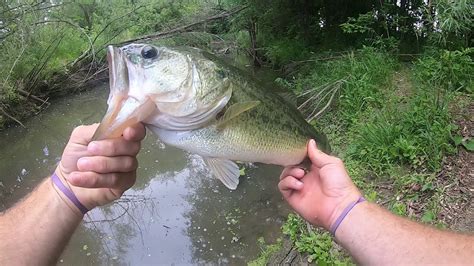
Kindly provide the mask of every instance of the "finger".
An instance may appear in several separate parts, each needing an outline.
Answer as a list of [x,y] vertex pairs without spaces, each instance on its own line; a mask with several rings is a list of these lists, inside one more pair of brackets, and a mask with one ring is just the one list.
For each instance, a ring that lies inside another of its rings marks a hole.
[[74,129],[72,133],[69,141],[73,143],[81,144],[82,145],[86,145],[90,142],[93,135],[99,125],[98,123],[94,123],[96,124],[88,125],[82,125],[75,128]]
[[108,157],[102,156],[95,156],[93,157],[84,157],[79,159],[77,163],[77,167],[79,171],[92,171],[98,173],[104,173],[125,172],[129,172],[133,171],[137,169],[138,165],[137,159],[135,157],[127,156]]
[[130,188],[135,183],[136,179],[136,171],[125,173],[115,173],[101,174],[94,172],[73,172],[67,177],[67,181],[74,186],[86,188],[107,188],[122,189],[124,190]]
[[280,191],[285,198],[288,198],[295,191],[301,190],[303,188],[303,184],[304,183],[292,176],[287,176],[281,180],[278,185],[278,187]]
[[142,123],[138,123],[134,125],[129,127],[124,130],[123,135],[124,139],[128,140],[129,141],[142,141],[146,134],[146,130],[143,124]]
[[114,139],[109,139],[98,141],[93,141],[88,145],[87,149],[92,155],[101,156],[133,156],[137,155],[140,149],[140,143],[133,141],[128,141],[122,138],[116,138]]
[[331,164],[342,164],[342,162],[339,158],[331,156],[323,152],[317,148],[315,141],[312,138],[308,143],[307,147],[308,151],[308,156],[311,160],[312,164],[319,168],[321,168],[326,165]]
[[305,173],[306,172],[302,169],[298,167],[292,166],[288,167],[285,167],[280,176],[280,180],[287,176],[294,176],[294,177],[299,179],[303,177]]

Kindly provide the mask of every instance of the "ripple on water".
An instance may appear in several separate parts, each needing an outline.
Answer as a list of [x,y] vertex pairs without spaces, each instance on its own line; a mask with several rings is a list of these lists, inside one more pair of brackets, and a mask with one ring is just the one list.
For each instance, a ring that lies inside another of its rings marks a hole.
[[[227,190],[218,180],[211,177],[201,158],[164,145],[149,133],[142,146],[146,147],[139,156],[140,166],[136,185],[114,204],[91,211],[72,239],[61,258],[61,262],[68,264],[130,264],[135,265],[159,263],[211,263],[216,264],[243,263],[255,257],[259,251],[256,247],[257,238],[263,236],[267,240],[275,239],[287,210],[277,190],[277,184],[280,168],[271,166],[246,165],[245,176],[241,178],[241,184],[236,191]],[[0,202],[6,206],[10,206],[29,191],[53,170],[73,128],[83,123],[89,124],[99,121],[106,108],[107,88],[103,86],[71,98],[58,100],[42,113],[26,123],[27,129],[14,127],[3,132],[0,141],[2,149],[0,169]],[[86,244],[88,250],[82,250]]]

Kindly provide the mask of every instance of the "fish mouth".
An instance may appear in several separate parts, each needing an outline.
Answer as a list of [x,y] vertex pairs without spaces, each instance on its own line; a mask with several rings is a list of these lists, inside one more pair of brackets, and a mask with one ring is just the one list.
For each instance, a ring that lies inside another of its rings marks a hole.
[[109,68],[109,74],[110,94],[107,102],[108,106],[107,111],[94,134],[92,140],[101,140],[111,138],[115,138],[121,136],[124,130],[128,127],[143,121],[152,113],[156,110],[156,106],[152,99],[148,97],[141,99],[129,96],[128,93],[130,89],[129,82],[129,73],[128,60],[123,51],[119,48],[108,46],[107,51],[107,57]]

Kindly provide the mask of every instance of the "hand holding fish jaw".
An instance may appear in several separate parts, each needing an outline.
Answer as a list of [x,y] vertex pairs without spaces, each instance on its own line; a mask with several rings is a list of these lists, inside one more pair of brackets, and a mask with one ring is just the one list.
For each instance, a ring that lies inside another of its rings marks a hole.
[[99,124],[84,126],[80,126],[74,129],[69,141],[64,150],[61,161],[56,170],[56,174],[62,179],[63,183],[67,183],[80,202],[89,209],[109,203],[117,199],[136,182],[136,170],[138,166],[136,156],[140,149],[140,141],[145,137],[145,130],[143,124],[139,123],[125,129],[121,137],[98,141],[90,141]]
[[279,189],[285,199],[291,206],[296,211],[305,219],[314,225],[323,227],[328,230],[343,211],[346,206],[360,198],[361,194],[357,188],[352,182],[344,167],[343,162],[338,158],[328,155],[317,149],[315,142],[312,139],[308,144],[308,155],[312,163],[311,167],[307,173],[302,169],[294,166],[285,168],[280,176]]

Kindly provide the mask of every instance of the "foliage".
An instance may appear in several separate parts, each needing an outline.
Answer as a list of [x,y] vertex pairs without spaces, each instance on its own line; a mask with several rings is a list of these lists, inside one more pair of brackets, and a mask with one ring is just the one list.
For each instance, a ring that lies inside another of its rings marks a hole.
[[384,96],[380,92],[380,86],[387,86],[390,82],[390,74],[396,66],[396,62],[382,51],[370,47],[366,47],[357,51],[353,51],[343,55],[336,59],[323,62],[317,60],[313,65],[308,65],[306,70],[302,70],[299,78],[294,81],[294,89],[298,92],[305,91],[314,88],[320,88],[329,83],[339,80],[345,80],[337,102],[338,106],[337,111],[343,125],[348,125],[355,122],[360,115],[368,110],[378,107],[385,101]]
[[348,18],[347,22],[341,24],[340,26],[344,33],[348,33],[350,34],[354,33],[363,34],[376,34],[374,27],[376,25],[377,21],[377,16],[374,11],[370,11],[364,14],[359,14],[358,18],[350,17]]
[[270,257],[281,249],[282,245],[282,240],[280,239],[279,238],[275,244],[266,244],[266,243],[263,237],[261,237],[257,240],[261,251],[259,257],[256,259],[248,263],[248,266],[263,266],[268,264],[268,261]]
[[466,48],[466,49],[450,51],[448,50],[435,50],[429,53],[427,53],[415,63],[415,73],[419,80],[435,88],[441,88],[453,91],[461,90],[472,94],[474,86],[474,63],[473,59],[474,53],[474,48]]
[[268,45],[265,50],[266,50],[265,57],[273,64],[277,66],[283,65],[292,61],[303,60],[308,57],[310,53],[306,45],[300,40],[285,38],[280,38],[282,39],[276,40]]
[[[472,150],[473,141],[455,134],[448,108],[452,93],[472,93],[474,72],[472,40],[473,19],[472,0],[404,1],[355,1],[225,0],[213,1],[177,0],[128,0],[108,1],[78,0],[70,2],[11,0],[0,2],[2,17],[0,21],[0,63],[0,107],[19,105],[24,100],[17,91],[21,88],[34,93],[47,94],[52,77],[56,74],[70,75],[71,65],[83,55],[93,53],[97,64],[103,64],[105,46],[137,37],[178,27],[221,10],[241,5],[248,7],[233,18],[215,23],[206,23],[200,32],[186,33],[171,39],[159,40],[160,44],[206,47],[217,40],[227,42],[243,51],[256,54],[259,60],[276,68],[291,69],[288,77],[278,79],[277,83],[298,93],[311,90],[318,94],[327,84],[343,81],[331,112],[316,122],[316,126],[328,135],[336,154],[344,158],[348,172],[370,201],[377,200],[381,193],[375,189],[374,181],[383,178],[394,187],[394,195],[388,196],[388,206],[395,214],[410,215],[410,204],[425,202],[420,219],[425,222],[436,223],[441,192],[435,179],[444,155],[454,151],[452,144]],[[282,229],[294,243],[299,251],[307,254],[310,261],[320,264],[349,264],[338,250],[328,234],[311,229],[299,216],[289,215]],[[415,86],[405,91],[394,91],[393,74],[401,66],[393,56],[404,48],[410,52],[425,52],[405,74]],[[251,264],[262,265],[282,244],[264,245],[264,240],[260,238],[261,256]],[[237,226],[240,213],[236,210],[225,217],[229,224]],[[4,124],[5,118],[0,115],[0,125]]]
[[347,265],[350,261],[343,258],[341,253],[336,249],[334,247],[331,236],[326,232],[317,232],[314,230],[309,230],[308,227],[302,218],[293,214],[289,214],[287,220],[282,228],[283,233],[288,236],[294,243],[297,250],[303,254],[308,254],[308,262],[314,262],[319,265]]
[[[134,37],[159,31],[193,20],[196,15],[207,15],[212,5],[207,1],[198,2],[190,0],[170,1],[163,0],[143,1],[130,1],[122,0],[111,3],[104,1],[79,0],[71,2],[59,3],[43,1],[5,1],[1,2],[3,12],[0,27],[0,45],[2,52],[0,59],[2,66],[0,70],[0,97],[5,100],[12,89],[16,93],[16,88],[41,94],[48,93],[50,79],[56,74],[67,74],[77,59],[84,55],[93,54],[93,63],[99,64],[103,63],[106,45],[127,40]],[[194,15],[198,9],[199,13]]]
[[359,122],[353,129],[355,140],[349,147],[348,156],[365,162],[367,166],[379,175],[397,164],[407,165],[418,170],[428,169],[432,171],[439,169],[444,153],[453,151],[450,141],[451,130],[453,129],[446,102],[440,102],[436,95],[421,93],[411,99],[402,113],[395,107],[385,107],[380,110],[378,115],[373,116],[367,121]]
[[470,138],[463,138],[463,137],[459,135],[455,135],[450,138],[453,140],[455,146],[459,146],[461,145],[467,150],[472,152],[473,150],[474,152],[474,139]]
[[448,48],[449,46],[459,48],[468,47],[472,37],[472,31],[474,28],[474,22],[473,3],[469,0],[438,0],[436,3],[436,14],[437,16],[434,20],[438,30],[433,31],[429,38],[436,44]]

